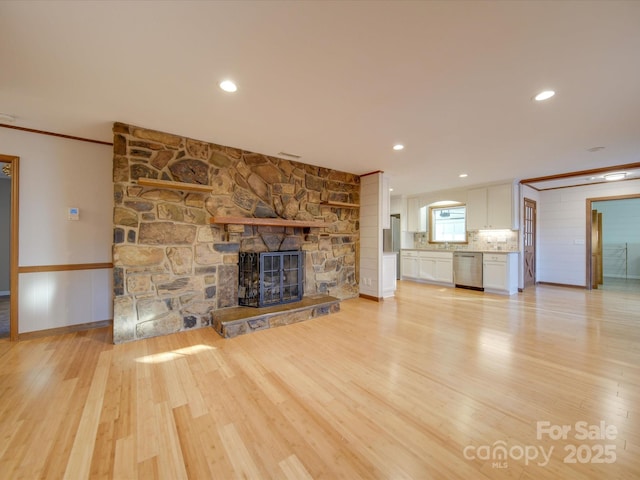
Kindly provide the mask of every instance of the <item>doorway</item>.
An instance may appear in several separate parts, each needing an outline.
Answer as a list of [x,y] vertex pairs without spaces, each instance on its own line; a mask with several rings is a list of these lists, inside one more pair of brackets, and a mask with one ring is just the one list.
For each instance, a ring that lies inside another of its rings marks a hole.
[[587,199],[587,288],[594,289],[640,292],[640,194]]
[[11,231],[10,222],[11,190],[10,163],[0,162],[0,338],[4,338],[9,337],[10,331],[10,246]]
[[401,277],[400,253],[401,249],[401,222],[399,214],[390,214],[390,229],[383,229],[383,252],[392,252],[396,253],[396,279],[400,281]]
[[524,252],[523,259],[524,283],[524,288],[536,285],[536,201],[524,197],[523,235]]
[[0,179],[0,222],[2,222],[2,233],[0,239],[0,297],[0,337],[9,336],[11,340],[18,340],[18,334],[18,212],[19,157],[0,154],[0,160],[2,175]]

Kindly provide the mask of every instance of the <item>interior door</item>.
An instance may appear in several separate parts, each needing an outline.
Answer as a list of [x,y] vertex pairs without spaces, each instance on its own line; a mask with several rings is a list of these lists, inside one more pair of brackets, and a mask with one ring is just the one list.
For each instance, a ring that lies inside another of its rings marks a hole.
[[603,265],[603,213],[598,212],[598,243],[597,247],[598,277],[598,284],[602,285],[604,280],[603,275],[604,270]]
[[523,258],[524,272],[524,288],[535,285],[536,281],[536,202],[525,197],[524,202],[524,228],[523,232],[524,242],[524,254]]
[[603,283],[603,270],[602,247],[602,213],[599,213],[596,209],[592,210],[591,225],[591,286],[593,289],[597,289],[599,285]]

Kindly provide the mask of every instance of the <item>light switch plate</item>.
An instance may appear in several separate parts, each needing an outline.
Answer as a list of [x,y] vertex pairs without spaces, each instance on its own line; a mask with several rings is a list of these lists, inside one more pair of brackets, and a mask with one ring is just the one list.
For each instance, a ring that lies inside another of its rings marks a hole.
[[79,208],[75,207],[70,207],[68,210],[68,219],[76,221],[79,220]]

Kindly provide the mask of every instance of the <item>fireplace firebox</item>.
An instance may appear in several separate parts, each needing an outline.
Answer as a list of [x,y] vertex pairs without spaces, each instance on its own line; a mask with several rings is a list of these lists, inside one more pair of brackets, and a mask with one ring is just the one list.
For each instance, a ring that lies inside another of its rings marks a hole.
[[280,252],[239,252],[239,278],[238,303],[242,306],[261,307],[300,301],[303,296],[303,283],[304,275],[303,256],[301,251],[284,251]]

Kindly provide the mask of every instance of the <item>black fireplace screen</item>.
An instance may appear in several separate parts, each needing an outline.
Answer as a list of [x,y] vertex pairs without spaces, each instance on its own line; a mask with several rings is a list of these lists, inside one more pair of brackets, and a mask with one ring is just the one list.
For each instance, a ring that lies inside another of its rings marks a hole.
[[303,296],[303,279],[304,275],[303,262],[303,256],[301,251],[286,251],[282,252],[264,252],[260,253],[248,252],[239,252],[239,305],[245,306],[260,307],[293,302],[301,300]]

